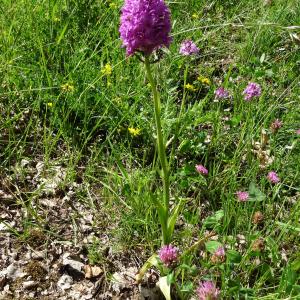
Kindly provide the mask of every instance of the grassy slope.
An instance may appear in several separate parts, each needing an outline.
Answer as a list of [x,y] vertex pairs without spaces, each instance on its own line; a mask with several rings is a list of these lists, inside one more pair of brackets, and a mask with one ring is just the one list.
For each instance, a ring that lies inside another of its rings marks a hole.
[[[237,233],[245,236],[248,247],[243,250],[244,258],[231,275],[229,268],[222,273],[231,276],[222,278],[222,287],[227,295],[234,295],[228,287],[240,285],[236,282],[240,276],[241,287],[254,289],[250,292],[258,296],[273,293],[270,299],[284,297],[286,289],[282,280],[297,256],[299,208],[299,140],[294,131],[300,127],[299,106],[299,30],[287,27],[300,24],[300,4],[297,0],[281,1],[266,5],[261,1],[212,1],[181,1],[171,3],[174,41],[169,51],[155,68],[159,69],[159,81],[163,102],[164,124],[170,139],[178,128],[178,140],[174,142],[176,160],[172,164],[172,195],[189,198],[182,217],[185,225],[179,226],[174,238],[182,249],[203,233],[202,219],[213,211],[223,209],[225,216],[219,232],[219,241],[235,247]],[[28,186],[14,166],[23,159],[37,161],[42,160],[51,165],[55,161],[66,166],[68,172],[65,182],[61,184],[61,191],[72,181],[82,182],[103,198],[104,209],[118,225],[109,233],[114,243],[129,247],[141,246],[150,253],[160,245],[159,229],[152,198],[156,196],[155,188],[158,178],[153,159],[156,155],[153,145],[153,122],[150,90],[146,83],[142,65],[134,58],[126,59],[118,37],[119,1],[116,8],[107,1],[29,1],[5,1],[1,2],[0,31],[1,117],[0,122],[2,179],[10,175],[13,186],[15,178],[30,203],[31,192],[40,193],[34,187]],[[262,171],[257,160],[251,153],[252,141],[259,141],[262,128],[268,128],[275,118],[281,119],[284,125],[276,135],[270,135],[270,150],[275,159],[273,164]],[[182,99],[184,81],[192,83],[199,74],[212,80],[211,87],[203,87],[196,93],[187,92],[183,115],[177,129],[176,119]],[[238,190],[246,190],[252,181],[268,196],[263,202],[237,203],[234,193]],[[200,58],[189,61],[178,54],[179,42],[190,37],[202,48]],[[246,103],[240,94],[249,80],[262,84],[263,97],[251,103]],[[255,267],[249,251],[252,241],[259,237],[265,238],[266,249],[259,267]],[[224,82],[233,95],[232,101],[213,103],[215,87]],[[276,170],[283,181],[275,188],[267,182],[265,176],[269,170]],[[197,163],[203,163],[209,170],[209,177],[201,182],[193,167]],[[256,210],[261,210],[265,217],[264,227],[260,228],[253,226],[250,221]],[[141,128],[141,135],[133,138],[127,131],[128,127]],[[104,76],[100,70],[108,63],[113,66],[112,75]],[[68,82],[75,87],[73,92],[64,92],[60,86]],[[288,254],[288,263],[283,264],[280,256],[284,249]],[[86,191],[79,191],[78,198],[86,202]],[[202,267],[210,268],[209,262],[193,262]],[[210,143],[203,142],[209,134]],[[278,221],[291,227],[279,225]]]

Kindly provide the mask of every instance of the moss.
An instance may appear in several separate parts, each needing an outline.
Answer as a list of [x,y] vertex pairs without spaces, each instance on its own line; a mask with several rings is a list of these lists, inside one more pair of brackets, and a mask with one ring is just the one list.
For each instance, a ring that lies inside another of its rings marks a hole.
[[27,239],[27,242],[31,247],[36,248],[40,247],[41,246],[46,242],[47,238],[43,231],[39,229],[35,228],[34,228],[29,231],[29,235]]
[[38,261],[34,260],[31,260],[27,265],[25,269],[25,272],[32,277],[33,280],[38,281],[42,281],[45,277],[46,270],[45,269]]

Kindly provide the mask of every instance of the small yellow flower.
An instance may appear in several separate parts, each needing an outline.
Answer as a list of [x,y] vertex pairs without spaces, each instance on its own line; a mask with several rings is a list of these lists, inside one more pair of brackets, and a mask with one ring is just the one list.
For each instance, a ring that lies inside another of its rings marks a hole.
[[54,17],[53,20],[53,22],[57,22],[56,23],[61,21],[60,18],[56,17]]
[[112,74],[112,68],[110,64],[106,64],[101,70],[101,72],[104,76],[108,76]]
[[69,83],[66,83],[62,85],[61,84],[61,88],[63,92],[73,92],[75,89],[73,85]]
[[129,127],[128,129],[129,133],[133,136],[137,136],[140,135],[140,131],[142,131],[140,129],[136,128]]
[[196,79],[199,81],[204,84],[208,85],[212,84],[211,83],[210,79],[202,76],[200,76]]
[[193,20],[194,19],[198,19],[199,17],[199,15],[195,13],[193,14],[192,15]]
[[47,105],[49,108],[53,107],[53,103],[52,102],[48,102]]
[[151,84],[149,83],[147,83],[147,87],[150,88],[151,88]]
[[188,83],[187,85],[186,83],[184,87],[186,87],[184,88],[190,91],[196,92],[195,91],[197,90],[193,85]]
[[112,9],[116,9],[117,8],[117,4],[113,2],[112,1],[109,5],[110,8]]

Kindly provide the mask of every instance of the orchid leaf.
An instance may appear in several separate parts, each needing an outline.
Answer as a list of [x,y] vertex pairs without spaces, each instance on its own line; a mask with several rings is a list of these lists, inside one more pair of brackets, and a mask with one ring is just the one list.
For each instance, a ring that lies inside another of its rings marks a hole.
[[158,284],[160,289],[164,296],[165,296],[166,300],[171,300],[171,286],[168,282],[168,276],[163,276],[165,277],[161,277],[159,278],[159,282]]
[[167,229],[168,231],[168,236],[171,240],[172,233],[173,235],[175,225],[179,214],[182,209],[182,208],[184,204],[185,200],[186,199],[182,198],[177,205],[173,210],[170,217],[169,216]]
[[158,267],[159,259],[157,254],[153,254],[145,263],[140,270],[136,276],[136,278],[135,278],[137,283],[141,282],[146,272],[153,266]]

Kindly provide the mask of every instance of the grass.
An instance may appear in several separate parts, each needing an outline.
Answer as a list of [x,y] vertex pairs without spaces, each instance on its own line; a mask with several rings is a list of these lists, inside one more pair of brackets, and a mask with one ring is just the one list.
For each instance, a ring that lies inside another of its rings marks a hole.
[[[299,136],[295,133],[300,127],[299,69],[300,59],[299,43],[300,5],[297,0],[259,1],[191,1],[171,1],[173,43],[155,68],[158,79],[162,102],[164,133],[171,142],[167,150],[173,157],[171,164],[171,197],[174,205],[178,197],[187,199],[174,233],[174,242],[183,252],[209,229],[217,232],[219,242],[228,247],[227,263],[214,265],[210,260],[206,250],[196,252],[184,258],[186,269],[181,269],[180,276],[185,297],[190,297],[199,279],[214,278],[222,290],[224,299],[296,299],[299,292],[299,191],[300,175]],[[2,190],[13,195],[13,199],[6,207],[22,206],[25,212],[23,216],[23,233],[11,231],[19,238],[21,233],[26,237],[31,227],[45,228],[45,219],[39,215],[40,201],[45,195],[45,179],[56,184],[50,195],[61,198],[67,195],[74,181],[79,187],[74,189],[76,197],[72,199],[92,210],[96,221],[93,226],[107,233],[115,249],[143,249],[143,259],[159,248],[161,239],[158,218],[153,199],[160,195],[155,144],[151,92],[146,80],[143,65],[135,58],[126,59],[118,35],[119,11],[123,1],[61,0],[40,2],[31,0],[3,1],[0,5],[0,40],[0,149]],[[253,150],[253,142],[261,141],[263,128],[267,131],[269,141],[266,147],[275,160],[263,170]],[[189,60],[179,55],[178,50],[181,40],[191,37],[201,49],[199,57]],[[263,92],[261,97],[249,103],[243,100],[242,91],[250,80],[261,84]],[[237,202],[235,194],[237,190],[248,190],[251,183],[256,192],[254,201],[243,203]],[[231,93],[232,99],[214,102],[214,91],[222,82]],[[282,181],[277,185],[270,185],[265,174],[274,169]],[[90,246],[89,255],[94,264],[98,257],[96,248],[105,247],[95,240]],[[263,225],[254,225],[251,220],[255,211],[261,211],[264,217]],[[204,177],[196,173],[194,166],[200,163],[208,167],[209,175]],[[277,117],[284,123],[277,133],[270,132],[270,125]],[[253,243],[261,237],[264,242],[263,251],[252,251]],[[197,91],[192,92],[182,88],[186,82],[197,86]],[[196,78],[200,75],[210,79],[210,85],[200,83]],[[52,235],[58,229],[49,222],[46,233]],[[128,127],[141,129],[138,136],[129,134]],[[35,181],[37,162],[45,163]],[[221,220],[212,217],[216,211],[223,211]],[[111,73],[103,71],[108,63],[112,68]],[[59,173],[57,183],[53,178]]]

